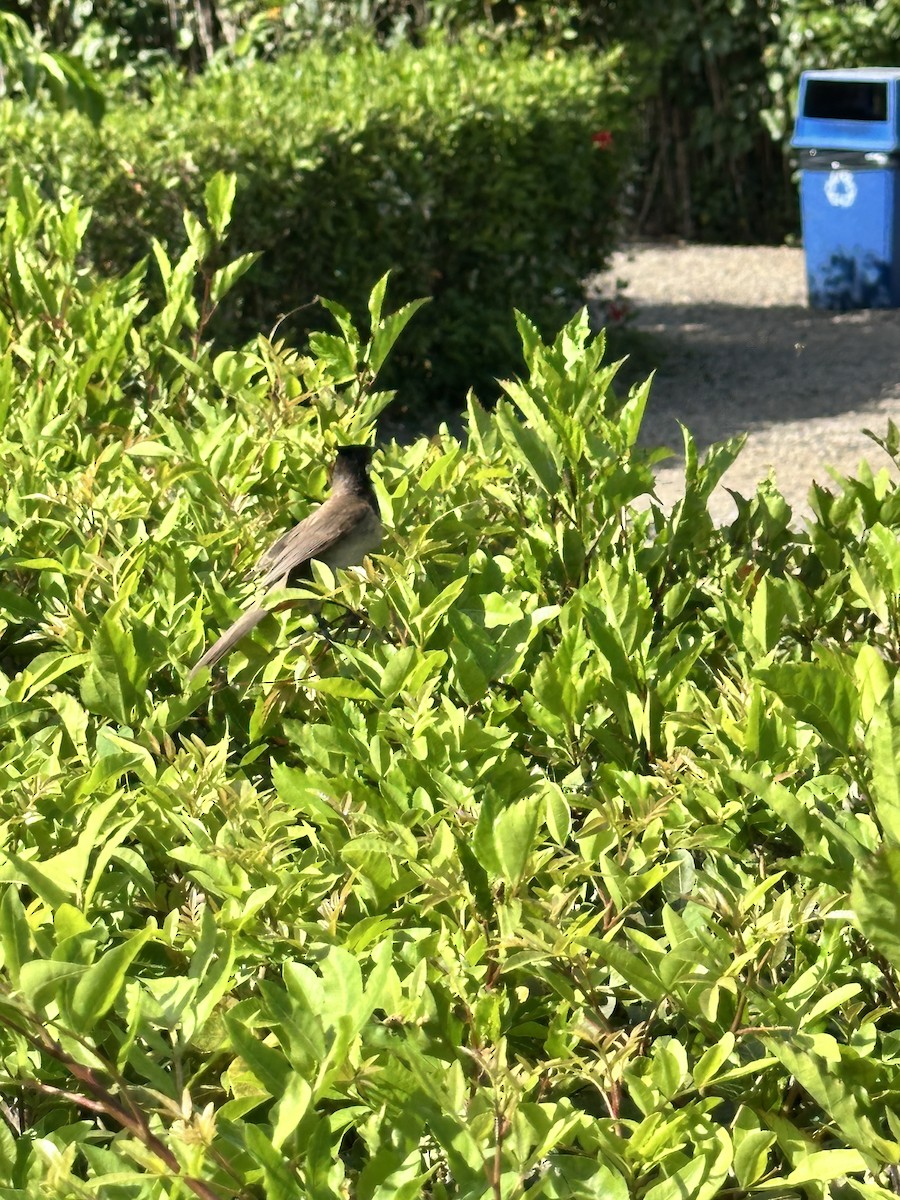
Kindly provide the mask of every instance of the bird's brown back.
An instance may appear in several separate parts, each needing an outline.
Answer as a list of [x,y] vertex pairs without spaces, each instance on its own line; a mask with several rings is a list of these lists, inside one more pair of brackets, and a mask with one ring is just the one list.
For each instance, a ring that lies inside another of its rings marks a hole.
[[255,573],[261,586],[269,587],[294,575],[311,559],[317,559],[333,569],[359,564],[366,553],[376,550],[381,545],[381,523],[376,509],[368,499],[348,492],[333,495],[306,518],[284,534],[263,554],[256,565]]

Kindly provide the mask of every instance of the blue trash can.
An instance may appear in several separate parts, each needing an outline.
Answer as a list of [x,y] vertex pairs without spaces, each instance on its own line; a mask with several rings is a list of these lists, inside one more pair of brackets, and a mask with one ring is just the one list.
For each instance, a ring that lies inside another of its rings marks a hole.
[[810,306],[843,310],[900,306],[900,199],[897,180],[900,173],[900,68],[855,68],[843,70],[806,71],[802,74],[792,146],[799,150],[801,217]]

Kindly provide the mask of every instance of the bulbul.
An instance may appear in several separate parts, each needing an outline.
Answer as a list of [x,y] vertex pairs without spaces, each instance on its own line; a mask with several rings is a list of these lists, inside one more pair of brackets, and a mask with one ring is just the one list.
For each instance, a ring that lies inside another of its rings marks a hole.
[[[314,559],[334,569],[360,564],[365,554],[378,549],[381,543],[382,528],[378,506],[369,473],[373,450],[369,446],[351,445],[338,448],[333,471],[331,494],[321,506],[275,541],[263,554],[254,568],[253,574],[260,589],[282,588],[311,577],[310,560]],[[232,651],[239,641],[271,611],[264,606],[254,605],[235,621],[201,657],[190,672],[190,679],[203,667],[211,667]]]

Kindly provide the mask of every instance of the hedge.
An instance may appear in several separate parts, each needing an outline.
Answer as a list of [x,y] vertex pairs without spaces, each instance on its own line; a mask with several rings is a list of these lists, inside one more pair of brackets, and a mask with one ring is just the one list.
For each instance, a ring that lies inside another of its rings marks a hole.
[[[883,470],[812,491],[813,515],[800,531],[771,483],[741,501],[731,526],[716,528],[707,501],[740,448],[738,438],[700,454],[685,432],[685,499],[664,512],[653,495],[656,456],[637,442],[649,386],[616,396],[602,342],[579,316],[549,344],[520,316],[527,366],[490,414],[470,400],[465,444],[450,434],[379,446],[374,473],[386,529],[383,552],[364,567],[311,583],[324,625],[301,606],[277,612],[211,677],[186,678],[203,645],[253,594],[238,582],[259,551],[321,499],[335,444],[369,440],[385,396],[372,372],[406,317],[380,289],[370,300],[373,345],[362,345],[349,324],[302,356],[262,340],[219,355],[196,342],[190,257],[170,273],[162,312],[137,278],[100,281],[77,270],[83,211],[45,208],[22,180],[0,223],[0,346],[0,1082],[0,1200],[226,1200],[727,1200],[784,1197],[892,1200],[900,1155],[898,993],[900,961],[900,488],[900,431],[889,426]],[[192,232],[216,242],[227,217],[229,181],[212,179]]]
[[362,307],[375,280],[390,269],[399,299],[431,298],[392,370],[405,392],[461,404],[467,385],[476,384],[489,394],[493,377],[508,372],[520,361],[511,313],[514,307],[528,310],[547,328],[557,327],[584,301],[584,279],[605,264],[613,244],[627,129],[627,90],[613,57],[590,53],[530,55],[523,46],[490,47],[474,41],[385,51],[364,40],[338,53],[314,48],[278,62],[207,75],[190,83],[170,75],[159,80],[150,99],[115,98],[99,133],[77,117],[28,117],[11,103],[0,109],[0,132],[9,150],[7,159],[38,174],[49,197],[72,188],[95,209],[87,248],[92,261],[109,273],[126,271],[159,239],[173,255],[187,243],[181,209],[200,203],[203,180],[221,168],[238,173],[238,186],[229,252],[262,251],[261,258],[211,329],[231,343],[270,329],[287,313],[279,332],[300,340],[321,317],[312,302],[318,294],[339,295],[351,307]]

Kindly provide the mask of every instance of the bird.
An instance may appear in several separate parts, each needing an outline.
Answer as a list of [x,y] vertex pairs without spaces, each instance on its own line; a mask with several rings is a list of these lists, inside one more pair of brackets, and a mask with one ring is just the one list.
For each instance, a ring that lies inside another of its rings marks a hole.
[[[261,556],[252,572],[260,589],[284,588],[311,577],[310,561],[314,559],[334,570],[360,564],[367,553],[377,550],[381,546],[382,528],[380,513],[370,476],[373,448],[365,445],[347,445],[338,448],[332,474],[331,493],[324,503],[276,540]],[[231,652],[242,638],[252,630],[271,610],[264,605],[254,604],[225,631],[204,653],[190,671],[190,681],[204,667],[212,667]]]

